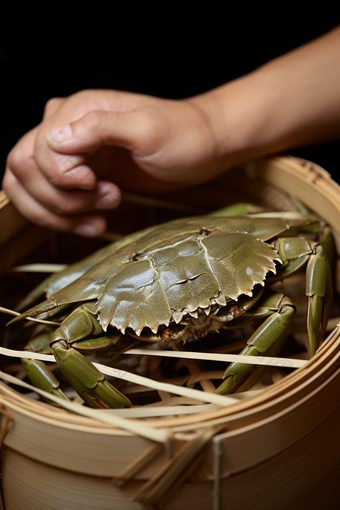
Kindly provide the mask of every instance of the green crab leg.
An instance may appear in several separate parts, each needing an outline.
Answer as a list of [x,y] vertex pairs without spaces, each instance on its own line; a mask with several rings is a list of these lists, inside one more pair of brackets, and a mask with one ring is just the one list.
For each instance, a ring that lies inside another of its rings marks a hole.
[[320,343],[326,328],[332,300],[332,288],[330,268],[326,252],[322,245],[305,239],[295,238],[279,238],[274,245],[283,263],[277,274],[271,281],[286,277],[293,273],[307,262],[306,279],[306,294],[308,297],[308,305],[307,328],[312,355],[314,354]]
[[[95,316],[89,313],[83,306],[79,306],[65,319],[59,328],[54,332],[50,344],[59,367],[75,390],[89,406],[97,408],[105,408],[105,405],[112,408],[116,408],[131,407],[132,405],[130,401],[107,381],[102,373],[94,367],[92,363],[79,352],[72,347],[72,344],[87,337],[89,335],[103,334],[103,330]],[[93,345],[93,350],[97,349],[94,340]],[[102,343],[102,336],[100,340]]]
[[[27,375],[33,385],[61,398],[68,400],[67,398],[60,388],[60,384],[59,382],[51,370],[41,361],[32,359],[22,358],[21,361],[25,369]],[[26,350],[48,354],[53,353],[49,345],[53,332],[53,331],[50,327],[46,328],[26,345]],[[55,403],[42,397],[48,404],[56,405]]]
[[254,204],[249,203],[245,203],[239,202],[222,208],[215,211],[209,214],[209,216],[218,217],[226,217],[235,216],[246,215],[254,213],[264,212],[266,210],[261,207]]
[[322,246],[324,249],[327,255],[328,260],[331,271],[334,269],[335,263],[335,257],[336,251],[335,247],[334,240],[331,229],[329,226],[325,225],[323,228],[323,231],[321,235],[318,239],[318,244]]
[[79,352],[73,348],[69,348],[66,342],[60,341],[53,344],[52,348],[58,364],[60,368],[74,389],[90,407],[97,408],[104,408],[108,407],[115,408],[119,408],[132,407],[131,402],[107,381],[102,373],[88,360]]
[[330,269],[326,253],[323,247],[319,245],[314,248],[314,250],[308,262],[306,273],[306,294],[308,298],[307,329],[311,348],[311,355],[315,353],[324,335],[329,316],[330,308],[332,301],[332,286]]
[[[282,294],[271,294],[270,296],[261,300],[261,306],[262,310],[258,316],[265,315],[270,315],[266,319],[248,340],[247,345],[240,354],[246,355],[267,356],[276,356],[279,352],[287,337],[295,315],[295,309],[293,303],[287,297]],[[247,390],[260,379],[267,368],[243,363],[232,363],[227,369],[224,375],[224,381],[216,390],[216,394],[227,394]],[[272,310],[276,308],[276,311]]]
[[[105,334],[97,319],[81,305],[72,312],[54,332],[48,328],[28,343],[26,350],[45,353],[53,353],[60,368],[72,386],[89,406],[97,408],[106,408],[103,403],[112,408],[131,407],[131,402],[105,379],[103,374],[99,371],[79,352],[72,345],[85,352],[94,352],[98,350],[123,351],[130,348],[136,344],[136,340],[131,339],[122,346],[122,335],[118,334],[110,336]],[[34,385],[52,394],[68,400],[59,387],[59,382],[49,368],[41,361],[29,359],[21,359],[29,378]],[[97,335],[89,339],[88,335]]]
[[[60,388],[60,383],[54,375],[42,361],[23,358],[22,357],[21,362],[24,367],[28,377],[32,383],[35,387],[43,389],[49,393],[64,399],[69,400]],[[57,405],[50,400],[46,399],[42,397],[47,402],[53,405]]]

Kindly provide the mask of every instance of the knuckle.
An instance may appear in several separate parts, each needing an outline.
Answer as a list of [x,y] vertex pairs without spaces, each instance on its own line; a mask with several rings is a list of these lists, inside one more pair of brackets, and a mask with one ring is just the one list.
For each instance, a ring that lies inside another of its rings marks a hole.
[[89,131],[99,131],[102,129],[105,119],[105,113],[107,113],[100,110],[89,111],[82,119],[83,123],[83,126]]
[[29,158],[26,158],[24,154],[18,148],[14,147],[10,152],[7,157],[6,163],[6,167],[11,170],[12,173],[20,180],[23,175],[26,174],[28,168],[31,162]]
[[64,100],[61,98],[57,97],[53,97],[48,100],[45,105],[44,110],[43,116],[44,118],[50,114],[50,113],[55,111],[60,105]]
[[48,180],[52,186],[56,187],[57,188],[63,187],[64,181],[63,175],[59,174],[61,173],[55,170],[53,172],[51,168],[50,170]]
[[72,97],[81,99],[82,100],[92,96],[91,90],[85,89],[74,93]]
[[96,98],[96,94],[94,94],[94,91],[88,90],[81,90],[68,97],[67,100],[68,104],[77,111],[80,116],[84,116],[87,112],[91,110],[98,109],[99,104]]
[[94,199],[92,194],[85,192],[69,190],[59,191],[58,193],[54,194],[48,205],[48,207],[52,212],[58,216],[73,216],[82,212],[86,210],[91,210],[93,207],[93,203]]
[[90,185],[95,179],[92,171],[85,165],[77,165],[77,161],[74,157],[69,157],[63,161],[59,167],[51,169],[49,171],[48,179],[51,185],[57,188],[69,189],[76,188],[83,184],[83,185],[87,184]]
[[74,168],[80,163],[80,159],[78,156],[72,155],[64,156],[64,155],[59,158],[56,158],[56,161],[55,166],[56,164],[55,172],[57,173],[58,177],[61,177],[65,172],[69,172],[69,175],[76,172],[74,172]]
[[49,167],[46,167],[44,172],[48,180],[52,185],[56,187],[60,187],[71,186],[77,182],[77,171],[75,167],[79,164],[79,157],[70,155],[72,156],[62,156],[54,158],[50,163]]
[[57,170],[53,169],[55,170],[50,169],[49,173],[45,174],[46,180],[55,192],[58,194],[59,190],[69,189],[73,186],[73,181],[63,174]]
[[10,168],[14,173],[19,165],[20,160],[21,162],[21,158],[19,154],[19,151],[14,147],[8,154],[6,163],[9,168]]
[[98,91],[96,90],[88,89],[84,89],[74,93],[71,97],[78,103],[79,102],[84,102],[92,104],[93,104],[95,100],[96,103],[95,97],[98,93]]

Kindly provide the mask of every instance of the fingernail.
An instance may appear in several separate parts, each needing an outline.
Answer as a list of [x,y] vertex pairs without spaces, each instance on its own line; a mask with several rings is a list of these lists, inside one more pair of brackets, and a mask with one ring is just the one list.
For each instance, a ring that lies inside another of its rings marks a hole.
[[115,186],[110,183],[100,182],[98,184],[98,188],[97,193],[99,197],[95,203],[95,209],[110,209],[118,206],[120,202],[121,198],[119,190]]
[[59,144],[68,140],[72,137],[72,129],[70,124],[53,129],[49,130],[46,134],[47,143],[48,143],[52,148],[54,144]]
[[93,224],[84,224],[77,226],[74,230],[75,233],[82,236],[89,237],[94,237],[98,236],[101,232],[101,229],[98,229],[98,226]]

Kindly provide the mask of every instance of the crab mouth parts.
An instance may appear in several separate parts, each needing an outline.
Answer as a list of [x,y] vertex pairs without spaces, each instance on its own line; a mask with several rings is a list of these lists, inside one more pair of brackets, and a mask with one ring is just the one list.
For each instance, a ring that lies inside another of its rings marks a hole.
[[231,301],[228,305],[223,307],[216,305],[211,309],[208,316],[204,308],[198,308],[195,312],[195,314],[190,314],[188,313],[184,315],[182,321],[178,324],[173,323],[167,328],[162,331],[161,335],[164,340],[181,340],[184,342],[190,337],[197,339],[201,338],[212,332],[218,333],[225,323],[237,318],[245,311],[242,306],[241,306],[234,301]]

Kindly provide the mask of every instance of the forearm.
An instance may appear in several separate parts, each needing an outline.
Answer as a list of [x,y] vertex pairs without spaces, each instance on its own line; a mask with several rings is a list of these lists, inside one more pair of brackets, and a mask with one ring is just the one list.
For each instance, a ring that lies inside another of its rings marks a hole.
[[210,119],[216,144],[227,135],[231,138],[227,142],[230,151],[219,151],[219,161],[215,163],[216,172],[223,163],[223,159],[228,164],[285,150],[295,147],[330,140],[340,136],[340,27],[310,43],[270,62],[248,75],[207,93],[188,100],[206,112]]

